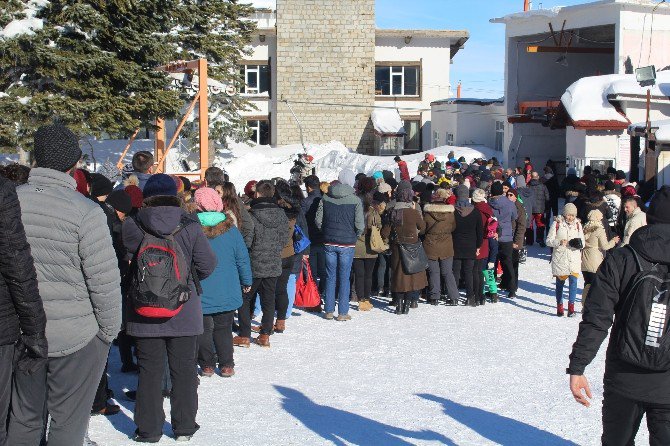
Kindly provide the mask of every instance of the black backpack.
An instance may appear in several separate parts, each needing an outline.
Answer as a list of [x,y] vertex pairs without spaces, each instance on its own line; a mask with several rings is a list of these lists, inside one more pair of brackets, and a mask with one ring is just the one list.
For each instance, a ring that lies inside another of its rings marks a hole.
[[128,294],[136,313],[147,318],[171,318],[180,312],[184,303],[190,299],[190,290],[188,282],[192,269],[175,237],[176,234],[193,221],[187,218],[183,217],[176,229],[170,234],[164,237],[159,236],[145,229],[139,221],[135,220],[139,229],[143,232],[143,237],[131,266],[131,281]]
[[670,370],[670,336],[668,332],[670,296],[670,272],[659,270],[658,264],[651,264],[651,269],[643,268],[640,257],[632,247],[627,246],[633,253],[639,272],[633,276],[621,308],[614,325],[616,336],[616,351],[619,358],[628,363],[651,371],[665,371]]

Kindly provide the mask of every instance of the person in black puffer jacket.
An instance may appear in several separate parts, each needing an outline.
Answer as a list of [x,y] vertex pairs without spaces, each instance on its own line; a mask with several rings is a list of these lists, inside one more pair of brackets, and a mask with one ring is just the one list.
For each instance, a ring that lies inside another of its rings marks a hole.
[[11,394],[11,383],[15,345],[21,355],[17,366],[25,371],[46,363],[48,353],[47,340],[45,336],[46,318],[38,289],[35,268],[21,220],[21,211],[14,184],[0,175],[0,421],[0,445],[4,445],[6,440],[6,424]]
[[[642,418],[646,412],[650,445],[670,445],[670,370],[658,371],[646,369],[624,361],[620,356],[617,340],[627,320],[623,315],[628,288],[640,269],[635,258],[637,252],[643,270],[657,269],[661,275],[670,268],[670,252],[667,248],[670,238],[670,187],[665,186],[655,194],[647,214],[649,225],[638,229],[631,238],[630,247],[616,249],[609,253],[600,267],[590,288],[576,342],[574,343],[567,372],[570,376],[570,391],[577,402],[588,407],[591,393],[588,381],[584,375],[585,368],[593,361],[614,320],[605,362],[602,445],[633,445]],[[667,302],[667,288],[660,286],[665,292],[659,295],[661,302]],[[645,350],[652,352],[660,351],[645,342]],[[664,334],[659,340],[662,347],[668,335]],[[640,334],[644,340],[644,328]],[[652,339],[656,338],[656,334],[647,329],[652,332]]]
[[251,203],[250,214],[254,224],[253,242],[250,249],[253,283],[249,292],[244,294],[242,307],[238,310],[239,318],[239,336],[234,337],[233,342],[236,346],[249,347],[251,335],[251,318],[255,303],[256,293],[260,295],[262,311],[263,313],[260,334],[256,340],[258,344],[264,347],[270,347],[269,337],[272,333],[275,311],[275,293],[278,279],[282,273],[281,253],[286,244],[289,231],[289,222],[284,211],[277,205],[274,196],[275,188],[270,181],[262,180],[256,186],[256,197]]

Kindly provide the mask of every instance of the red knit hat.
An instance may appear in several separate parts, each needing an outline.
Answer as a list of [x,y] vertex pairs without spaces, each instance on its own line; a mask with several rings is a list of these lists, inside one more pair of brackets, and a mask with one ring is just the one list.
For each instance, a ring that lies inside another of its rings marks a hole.
[[244,194],[249,197],[250,197],[254,190],[257,183],[257,181],[253,180],[251,181],[249,181],[244,188]]
[[134,185],[127,185],[124,190],[131,198],[132,207],[138,209],[142,207],[143,203],[143,199],[144,199],[142,190],[138,186]]

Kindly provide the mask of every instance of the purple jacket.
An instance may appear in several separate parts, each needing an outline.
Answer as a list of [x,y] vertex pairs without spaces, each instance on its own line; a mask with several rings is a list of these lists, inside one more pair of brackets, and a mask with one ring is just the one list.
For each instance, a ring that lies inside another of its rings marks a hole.
[[[203,316],[200,299],[195,290],[195,285],[191,280],[191,297],[184,305],[181,311],[175,316],[169,319],[157,319],[145,318],[135,313],[131,303],[126,302],[126,331],[129,335],[137,337],[172,337],[195,336],[203,333]],[[215,270],[217,259],[198,221],[194,219],[193,223],[185,226],[175,237],[186,257],[187,262],[192,263],[198,278],[202,280],[209,276]],[[158,235],[166,235],[172,233],[181,221],[182,217],[193,218],[180,208],[179,201],[176,197],[158,196],[145,200],[145,207],[138,212],[137,218],[144,227]],[[134,219],[127,218],[123,226],[123,238],[124,244],[130,256],[134,255],[141,243],[143,234]]]

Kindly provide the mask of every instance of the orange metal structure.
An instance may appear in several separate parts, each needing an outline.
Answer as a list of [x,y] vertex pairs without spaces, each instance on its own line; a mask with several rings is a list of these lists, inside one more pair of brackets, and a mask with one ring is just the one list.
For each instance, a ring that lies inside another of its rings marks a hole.
[[[180,175],[192,178],[197,177],[202,180],[206,169],[209,167],[209,144],[208,95],[208,64],[205,58],[189,61],[179,61],[155,68],[156,70],[168,73],[186,73],[191,74],[197,71],[198,75],[198,90],[187,110],[177,127],[174,135],[167,145],[166,141],[165,122],[163,118],[156,118],[156,135],[154,148],[155,152],[154,156],[157,161],[153,173],[161,173],[165,171],[165,162],[168,154],[177,140],[179,134],[197,103],[198,107],[200,170],[199,174],[189,173],[176,173]],[[132,136],[124,150],[117,164],[119,168],[123,168],[123,160],[139,131],[139,128]]]

